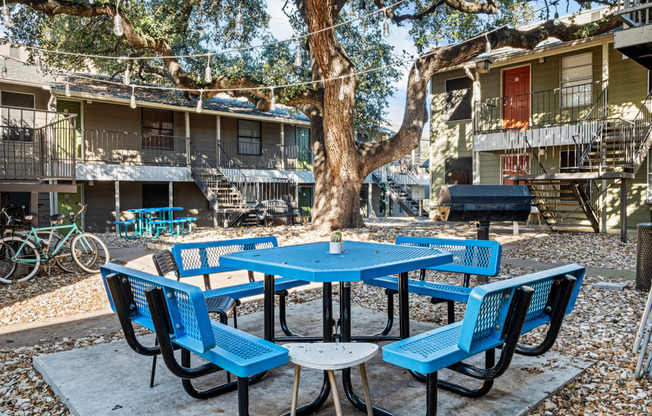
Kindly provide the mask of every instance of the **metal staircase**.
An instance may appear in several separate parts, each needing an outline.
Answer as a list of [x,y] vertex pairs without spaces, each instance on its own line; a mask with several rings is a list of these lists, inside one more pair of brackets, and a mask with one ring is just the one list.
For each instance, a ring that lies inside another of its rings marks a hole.
[[614,45],[615,49],[637,62],[646,68],[652,71],[652,0],[619,0],[617,9],[614,13],[623,23],[623,29],[615,33]]
[[[387,190],[388,194],[393,201],[397,203],[407,212],[409,216],[415,217],[419,216],[419,202],[411,197],[412,195],[408,188],[407,184],[396,175],[391,173],[387,172]],[[376,185],[381,186],[383,182],[383,174],[382,168],[372,172],[372,180]],[[414,186],[418,186],[417,182],[408,175],[401,175],[410,178],[405,180],[412,181]],[[427,216],[428,212],[426,208],[422,206],[422,213]]]

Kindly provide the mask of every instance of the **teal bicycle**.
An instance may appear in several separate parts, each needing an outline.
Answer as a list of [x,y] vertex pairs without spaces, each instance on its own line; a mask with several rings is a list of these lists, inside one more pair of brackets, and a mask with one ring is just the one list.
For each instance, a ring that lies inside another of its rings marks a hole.
[[74,271],[75,265],[85,272],[92,273],[99,273],[100,267],[110,262],[109,250],[104,242],[96,235],[84,232],[76,225],[75,220],[88,206],[80,203],[81,208],[78,213],[69,212],[70,225],[62,225],[65,217],[62,213],[44,217],[53,225],[49,227],[33,228],[27,232],[6,234],[0,240],[0,283],[9,284],[29,280],[37,274],[42,264],[49,265],[52,260],[63,270],[69,272]]

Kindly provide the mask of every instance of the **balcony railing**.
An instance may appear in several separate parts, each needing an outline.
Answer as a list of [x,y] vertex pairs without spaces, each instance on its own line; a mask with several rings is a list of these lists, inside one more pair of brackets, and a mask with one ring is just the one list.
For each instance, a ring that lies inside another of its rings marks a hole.
[[0,110],[1,119],[0,126],[0,180],[10,181],[59,180],[75,180],[75,168],[77,152],[76,143],[75,116],[61,113],[12,107],[2,106]]
[[84,150],[83,163],[97,163],[141,165],[188,166],[186,143],[188,138],[184,137],[157,135],[146,135],[134,132],[125,132],[85,129],[83,133]]
[[618,14],[631,26],[640,26],[648,24],[651,22],[652,6],[652,0],[620,0],[618,3],[618,8],[616,12]]
[[608,110],[606,89],[602,89],[602,81],[590,83],[512,96],[489,98],[475,103],[474,130],[475,134],[491,133],[528,128],[538,128],[577,123],[584,119],[600,119],[608,116]]
[[269,144],[257,142],[247,142],[231,140],[220,140],[218,143],[218,162],[220,167],[227,168],[231,168],[230,164],[236,162],[241,168],[256,169],[302,170],[311,170],[313,158],[312,153],[312,147],[294,146],[275,144]]

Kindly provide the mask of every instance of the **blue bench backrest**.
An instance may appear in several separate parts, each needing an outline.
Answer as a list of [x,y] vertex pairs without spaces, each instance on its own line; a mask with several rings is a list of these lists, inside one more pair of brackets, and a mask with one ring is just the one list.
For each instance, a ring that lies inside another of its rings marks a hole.
[[475,287],[471,292],[462,324],[458,346],[467,353],[474,354],[484,351],[491,345],[500,344],[505,340],[503,332],[509,307],[516,289],[522,286],[528,286],[535,290],[527,313],[522,333],[530,330],[537,321],[550,318],[544,312],[549,295],[555,280],[567,274],[573,275],[577,279],[566,313],[570,313],[574,306],[584,273],[585,268],[574,264]]
[[180,269],[180,277],[185,277],[211,274],[234,270],[225,267],[221,267],[219,263],[219,256],[230,253],[276,247],[278,247],[277,239],[273,236],[263,237],[217,241],[177,244],[172,247],[171,251]]
[[399,236],[396,240],[395,244],[400,245],[424,247],[435,248],[447,251],[453,254],[453,262],[430,268],[432,270],[470,274],[488,276],[496,276],[499,272],[501,260],[502,246],[497,241],[481,240],[464,240],[432,238],[411,237]]
[[[121,277],[129,280],[135,303],[135,307],[130,316],[131,320],[153,331],[154,329],[153,323],[145,295],[145,289],[151,286],[159,287],[164,290],[167,305],[170,315],[174,333],[171,337],[175,339],[175,343],[196,352],[202,353],[212,348],[215,342],[203,293],[199,288],[191,285],[110,263],[105,266],[101,267],[101,273],[106,287],[106,276],[116,273]],[[115,310],[110,294],[111,307]]]

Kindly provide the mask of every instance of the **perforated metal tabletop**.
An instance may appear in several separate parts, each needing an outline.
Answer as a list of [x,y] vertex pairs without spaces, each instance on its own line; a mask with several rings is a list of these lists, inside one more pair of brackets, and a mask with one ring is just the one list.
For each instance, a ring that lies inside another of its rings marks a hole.
[[451,253],[438,249],[363,242],[346,241],[344,253],[334,255],[329,253],[329,242],[324,242],[280,247],[235,253],[220,256],[220,263],[223,267],[246,270],[314,282],[337,282],[358,281],[432,267],[452,262],[453,258]]

